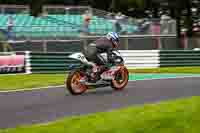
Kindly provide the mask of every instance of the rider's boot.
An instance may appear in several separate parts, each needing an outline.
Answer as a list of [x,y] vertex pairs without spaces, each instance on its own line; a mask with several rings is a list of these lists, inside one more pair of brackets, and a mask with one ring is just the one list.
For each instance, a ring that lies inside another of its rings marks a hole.
[[99,70],[97,69],[99,69],[97,65],[95,64],[91,67],[93,67],[92,70],[91,75],[90,73],[91,80],[92,82],[96,82],[98,79],[98,74]]
[[99,79],[97,79],[98,67],[95,63],[91,62],[87,62],[87,65],[91,66],[92,68],[90,73],[87,73],[87,76],[81,78],[80,81],[80,82],[84,83],[89,80],[90,81],[95,82]]

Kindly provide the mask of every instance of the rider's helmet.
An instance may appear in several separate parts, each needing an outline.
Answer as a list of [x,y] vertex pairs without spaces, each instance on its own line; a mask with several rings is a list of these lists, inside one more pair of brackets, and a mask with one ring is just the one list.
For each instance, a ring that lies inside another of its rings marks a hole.
[[112,42],[114,46],[113,47],[115,48],[119,46],[119,35],[115,32],[109,32],[106,36],[106,38]]

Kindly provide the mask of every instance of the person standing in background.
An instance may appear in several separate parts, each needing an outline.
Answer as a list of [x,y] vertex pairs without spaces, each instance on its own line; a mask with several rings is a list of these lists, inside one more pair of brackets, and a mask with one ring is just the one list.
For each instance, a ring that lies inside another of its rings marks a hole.
[[8,17],[7,28],[7,33],[8,31],[7,35],[9,43],[11,41],[13,41],[13,33],[14,21],[12,16],[11,15]]
[[[152,23],[150,28],[151,30],[152,35],[156,35],[153,37],[153,40],[155,40],[155,48],[158,49],[162,49],[161,38],[160,39],[159,35],[161,35],[161,27],[160,20],[156,19],[158,20],[154,20]],[[157,34],[158,36],[156,36]]]
[[10,15],[9,14],[7,21],[7,30],[5,29],[1,29],[1,39],[2,43],[1,41],[3,47],[3,51],[6,52],[13,51],[13,49],[11,45],[8,43],[12,43],[13,41],[13,31],[14,21],[12,16]]
[[123,22],[124,18],[124,14],[123,16],[121,12],[118,12],[116,16],[115,17],[116,21],[115,26],[116,24],[115,28],[116,26],[116,32],[120,34],[120,31],[121,33],[123,29],[122,28],[121,22]]
[[122,27],[121,22],[125,21],[124,20],[124,14],[123,16],[121,12],[120,12],[117,14],[113,13],[109,14],[109,18],[112,23],[113,27],[112,31],[113,31],[120,34],[122,31]]
[[5,29],[1,29],[0,27],[0,47],[3,47],[1,48],[3,49],[0,48],[0,51],[6,52],[13,51],[13,49],[10,44],[9,44],[7,40],[7,36],[5,35],[7,35],[7,31]]
[[[84,36],[86,35],[86,36],[90,34],[89,30],[89,26],[92,16],[92,12],[88,10],[86,11],[85,12],[82,16],[83,20],[83,23],[82,28],[80,34]],[[83,51],[85,51],[87,47],[88,43],[87,39],[83,39],[84,44],[83,47]]]
[[111,22],[113,26],[112,25],[113,28],[111,29],[115,32],[119,32],[118,31],[117,27],[118,29],[117,24],[117,20],[115,18],[115,14],[114,13],[110,13],[112,14],[108,14],[110,15],[108,19],[110,19]]
[[160,29],[161,27],[160,31],[161,29],[161,34],[166,35],[166,34],[170,34],[169,29],[170,27],[169,22],[171,18],[169,17],[171,16],[165,15],[163,14],[161,17],[160,27],[161,25]]
[[84,13],[86,14],[83,14],[83,27],[82,31],[86,34],[89,34],[89,26],[92,16],[92,15],[88,10]]

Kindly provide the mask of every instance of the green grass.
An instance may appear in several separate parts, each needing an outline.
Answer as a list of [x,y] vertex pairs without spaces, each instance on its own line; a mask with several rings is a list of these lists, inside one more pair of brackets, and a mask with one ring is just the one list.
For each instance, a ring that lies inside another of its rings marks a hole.
[[65,74],[32,74],[28,75],[10,75],[0,76],[0,90],[12,90],[28,88],[43,87],[49,86],[62,85],[64,84],[65,76]]
[[200,119],[199,115],[200,109],[200,97],[191,97],[193,98],[184,99],[173,101],[163,102],[158,104],[154,104],[135,107],[131,107],[124,109],[119,110],[110,112],[93,114],[85,116],[66,118],[54,122],[43,124],[27,126],[22,126],[12,129],[0,130],[0,133],[199,133],[200,129]]
[[[31,74],[29,75],[6,75],[0,76],[0,90],[14,90],[28,88],[44,87],[48,86],[63,85],[66,75],[64,74]],[[146,69],[134,69],[128,71],[131,73],[197,73],[195,74],[200,73],[200,67],[176,67],[172,68],[164,68]]]

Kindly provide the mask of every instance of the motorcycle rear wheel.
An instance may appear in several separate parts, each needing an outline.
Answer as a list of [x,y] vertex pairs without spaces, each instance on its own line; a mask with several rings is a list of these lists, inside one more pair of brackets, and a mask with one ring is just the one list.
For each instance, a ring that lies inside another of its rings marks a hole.
[[73,95],[80,95],[85,92],[88,88],[88,86],[81,83],[80,82],[81,77],[85,76],[84,75],[84,74],[77,70],[78,71],[74,71],[69,74],[67,78],[65,83],[66,85],[66,89]]

